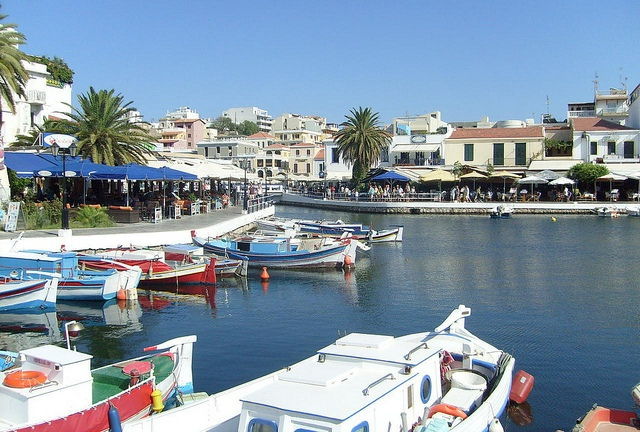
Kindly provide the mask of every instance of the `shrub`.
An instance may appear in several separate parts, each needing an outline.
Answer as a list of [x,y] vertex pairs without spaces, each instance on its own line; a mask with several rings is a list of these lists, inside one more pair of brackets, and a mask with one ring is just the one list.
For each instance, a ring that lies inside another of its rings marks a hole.
[[595,164],[589,163],[581,163],[571,167],[567,174],[568,177],[579,181],[583,183],[592,184],[599,177],[608,174],[609,172],[608,168],[602,165]]
[[31,230],[36,229],[42,229],[59,227],[61,222],[62,202],[58,199],[41,203],[27,202],[22,205],[24,215],[26,222],[26,228]]
[[109,227],[115,225],[107,213],[105,208],[97,208],[86,206],[79,208],[73,220],[76,227]]

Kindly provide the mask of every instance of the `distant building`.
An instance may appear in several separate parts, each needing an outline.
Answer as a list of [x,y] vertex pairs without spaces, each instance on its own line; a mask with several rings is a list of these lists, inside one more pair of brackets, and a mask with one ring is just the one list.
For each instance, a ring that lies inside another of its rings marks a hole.
[[284,179],[288,173],[289,165],[290,151],[289,147],[279,144],[272,144],[260,150],[255,159],[254,167],[259,178],[265,178],[270,180],[282,173],[280,180]]
[[245,121],[256,123],[260,131],[268,133],[272,130],[272,119],[267,110],[264,110],[257,107],[238,107],[234,108],[230,108],[222,112],[222,116],[231,119],[232,122],[236,124],[240,124]]
[[248,141],[243,137],[221,137],[213,141],[202,141],[197,144],[197,153],[202,155],[206,158],[231,160],[234,165],[241,166],[243,161],[248,159],[253,161],[257,156],[260,149],[255,143]]
[[629,116],[626,125],[636,129],[640,129],[640,83],[635,88],[630,94],[628,99],[629,111],[628,109]]
[[319,173],[315,164],[315,158],[322,146],[318,143],[298,143],[290,146],[290,159],[289,163],[290,169],[293,174],[301,175],[309,177],[319,178]]
[[324,170],[326,174],[326,179],[331,180],[347,180],[352,178],[352,165],[346,162],[343,157],[339,154],[338,145],[333,139],[323,140],[324,150],[323,154],[324,160]]
[[273,136],[265,132],[259,132],[244,138],[248,141],[255,143],[258,147],[262,149],[276,143],[277,139]]
[[604,91],[598,90],[596,80],[596,86],[594,90],[594,98],[593,102],[568,103],[567,119],[570,120],[574,118],[587,117],[596,117],[623,125],[625,125],[629,114],[629,106],[627,90],[614,88]]
[[398,117],[393,119],[391,127],[393,136],[389,147],[382,156],[381,165],[386,166],[390,165],[399,166],[429,166],[440,165],[444,164],[442,145],[443,140],[451,134],[451,128],[448,123],[442,121],[440,112],[436,111],[431,113],[415,116]]
[[297,114],[289,114],[287,113],[275,118],[273,124],[272,135],[281,143],[285,145],[290,145],[298,143],[320,144],[324,138],[332,136],[324,132],[327,127],[326,119],[318,116],[304,116]]
[[[573,156],[577,159],[581,159],[585,162],[593,162],[609,164],[634,164],[630,170],[640,172],[640,130],[629,127],[597,117],[580,117],[571,119],[571,125],[573,145]],[[613,171],[621,171],[618,169],[609,167]]]
[[198,112],[188,107],[181,107],[178,109],[168,113],[165,117],[161,118],[155,126],[156,130],[155,132],[160,135],[158,141],[162,146],[164,151],[196,151],[198,142],[203,141],[207,135],[205,120],[201,119]]

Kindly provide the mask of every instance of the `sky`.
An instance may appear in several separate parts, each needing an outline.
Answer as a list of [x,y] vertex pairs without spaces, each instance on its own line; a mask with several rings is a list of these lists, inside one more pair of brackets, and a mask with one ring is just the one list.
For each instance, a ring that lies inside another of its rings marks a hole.
[[443,121],[474,121],[486,116],[493,120],[537,118],[548,111],[559,120],[566,118],[567,103],[592,101],[596,73],[601,91],[626,84],[630,91],[640,83],[640,25],[640,1],[563,0],[515,1],[393,1],[363,0],[322,1],[108,0],[3,0],[0,12],[26,36],[25,53],[62,57],[74,71],[73,97],[90,89],[115,89],[151,122],[180,106],[189,106],[203,117],[216,117],[229,107],[259,106],[275,117],[285,112],[325,116],[329,122],[342,122],[351,108],[367,105],[380,114],[383,123],[400,116],[441,111]]

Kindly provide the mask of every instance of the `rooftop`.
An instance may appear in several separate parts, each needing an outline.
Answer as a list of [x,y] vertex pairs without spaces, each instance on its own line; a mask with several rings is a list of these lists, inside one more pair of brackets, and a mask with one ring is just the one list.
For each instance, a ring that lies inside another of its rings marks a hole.
[[463,129],[454,130],[449,139],[491,138],[526,138],[530,137],[537,138],[543,138],[544,136],[542,126],[533,126],[531,127],[509,128]]
[[600,131],[623,130],[635,130],[611,121],[604,120],[598,117],[579,117],[572,119],[572,126],[574,131]]
[[265,132],[259,132],[246,137],[249,139],[276,139],[275,137]]

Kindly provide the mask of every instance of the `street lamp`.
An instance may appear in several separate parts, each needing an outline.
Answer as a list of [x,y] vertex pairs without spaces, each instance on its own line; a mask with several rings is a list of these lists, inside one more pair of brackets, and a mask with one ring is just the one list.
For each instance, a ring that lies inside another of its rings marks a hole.
[[81,323],[74,320],[68,322],[64,324],[65,329],[65,333],[67,345],[67,349],[71,350],[70,337],[70,331],[73,336],[76,336],[78,332],[84,329],[84,325]]
[[69,211],[67,207],[67,203],[66,188],[67,184],[66,167],[66,160],[67,154],[75,158],[77,151],[77,146],[75,142],[70,142],[72,143],[65,148],[54,141],[51,146],[53,156],[57,157],[59,153],[62,157],[63,182],[62,187],[62,230],[69,230]]

